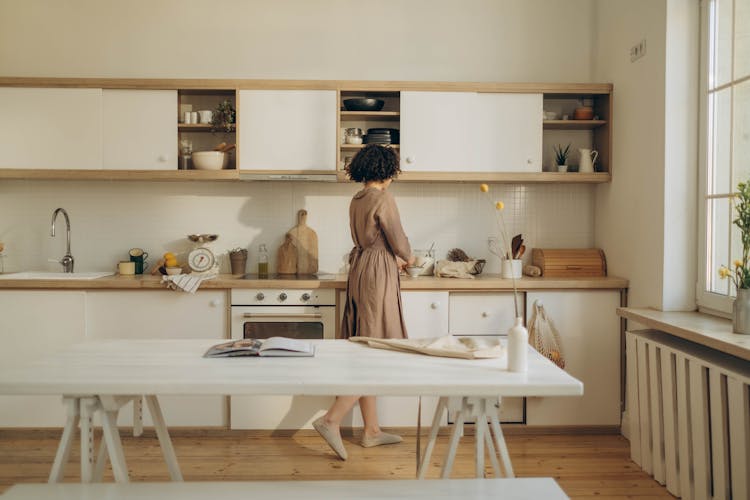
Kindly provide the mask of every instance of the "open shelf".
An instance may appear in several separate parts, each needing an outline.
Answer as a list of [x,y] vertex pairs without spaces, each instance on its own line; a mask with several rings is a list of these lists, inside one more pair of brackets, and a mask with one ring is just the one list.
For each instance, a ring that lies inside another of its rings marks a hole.
[[49,180],[89,180],[154,181],[229,181],[239,179],[238,171],[233,169],[221,170],[80,170],[46,169],[0,169],[0,179],[26,179]]
[[396,111],[343,111],[340,111],[341,121],[358,121],[365,120],[396,121],[400,120],[400,112]]
[[[521,184],[539,183],[568,184],[594,184],[607,183],[611,181],[611,176],[608,172],[587,173],[567,172],[563,173],[555,172],[458,172],[401,172],[397,178],[397,182],[434,182],[457,183],[508,183]],[[347,181],[346,172],[340,171],[336,173],[339,181]]]
[[[363,148],[368,145],[367,144],[363,144],[359,145],[355,144],[343,144],[339,147],[343,150],[358,150]],[[398,144],[378,144],[380,145],[395,148],[393,149],[397,149],[401,146]]]
[[597,128],[606,125],[608,121],[602,120],[543,120],[543,128],[546,129],[569,130],[588,130]]

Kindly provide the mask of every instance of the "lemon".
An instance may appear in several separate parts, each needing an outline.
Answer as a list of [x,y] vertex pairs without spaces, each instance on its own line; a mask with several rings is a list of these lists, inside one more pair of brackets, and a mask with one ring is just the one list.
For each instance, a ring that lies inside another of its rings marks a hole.
[[175,255],[174,254],[170,252],[166,252],[165,254],[164,252],[163,258],[166,260],[171,259],[175,259]]
[[177,260],[173,258],[171,259],[166,259],[165,261],[165,265],[168,267],[177,267]]

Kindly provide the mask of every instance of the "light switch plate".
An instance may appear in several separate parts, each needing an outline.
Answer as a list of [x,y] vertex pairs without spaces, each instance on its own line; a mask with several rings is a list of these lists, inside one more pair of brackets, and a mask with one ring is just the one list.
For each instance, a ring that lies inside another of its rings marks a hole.
[[643,38],[640,42],[630,48],[630,61],[633,62],[641,58],[645,55],[646,51],[646,40]]

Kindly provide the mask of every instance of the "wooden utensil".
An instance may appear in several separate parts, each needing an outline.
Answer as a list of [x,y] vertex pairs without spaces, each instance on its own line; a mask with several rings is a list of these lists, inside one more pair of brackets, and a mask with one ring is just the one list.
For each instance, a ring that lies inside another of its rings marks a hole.
[[298,224],[290,230],[287,234],[291,236],[291,240],[296,247],[297,253],[297,274],[312,274],[318,272],[318,238],[316,232],[309,227],[306,223],[308,212],[303,209],[298,211]]
[[512,239],[511,246],[511,258],[517,258],[516,255],[517,255],[523,240],[522,239],[522,234],[517,234],[519,235],[515,235]]
[[277,272],[280,274],[295,274],[297,271],[297,249],[294,243],[291,235],[287,232],[285,242],[279,247],[277,257]]

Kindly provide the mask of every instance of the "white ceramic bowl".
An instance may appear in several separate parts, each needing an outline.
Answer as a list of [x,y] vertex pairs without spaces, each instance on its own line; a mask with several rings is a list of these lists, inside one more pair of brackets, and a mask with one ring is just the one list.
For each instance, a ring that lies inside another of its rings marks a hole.
[[192,153],[192,159],[194,168],[198,170],[220,170],[224,167],[226,154],[224,152],[216,151],[200,151]]
[[422,267],[407,267],[406,270],[410,277],[415,277],[419,276],[423,269]]
[[165,268],[167,275],[178,275],[182,273],[182,268],[180,267],[167,267]]

